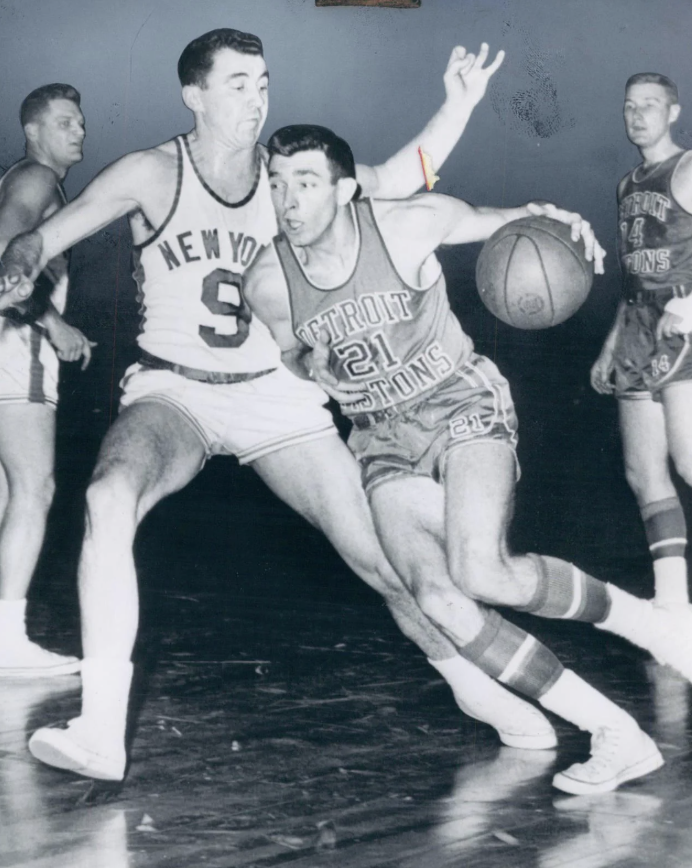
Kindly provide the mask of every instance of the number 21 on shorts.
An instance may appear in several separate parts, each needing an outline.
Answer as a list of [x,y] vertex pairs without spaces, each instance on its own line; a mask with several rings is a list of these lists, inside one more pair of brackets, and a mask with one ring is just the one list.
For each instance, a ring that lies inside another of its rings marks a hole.
[[484,427],[480,415],[475,412],[466,416],[459,416],[449,421],[451,439],[460,439],[477,435],[483,433]]

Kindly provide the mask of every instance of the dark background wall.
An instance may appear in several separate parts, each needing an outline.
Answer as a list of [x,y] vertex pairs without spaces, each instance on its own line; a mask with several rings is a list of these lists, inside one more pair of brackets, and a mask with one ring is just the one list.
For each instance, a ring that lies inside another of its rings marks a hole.
[[[421,127],[443,99],[442,72],[455,42],[476,50],[482,39],[508,54],[456,151],[441,172],[438,189],[483,204],[512,205],[534,198],[550,199],[587,215],[609,252],[607,277],[598,279],[584,308],[567,324],[543,333],[520,332],[500,325],[481,308],[471,283],[477,247],[447,251],[443,257],[455,306],[480,349],[497,359],[512,381],[522,423],[521,457],[525,470],[515,534],[519,545],[549,547],[588,561],[597,548],[617,558],[643,557],[644,547],[633,502],[623,482],[613,404],[588,390],[588,370],[606,331],[617,301],[618,277],[614,256],[615,184],[638,157],[624,135],[621,113],[624,81],[632,72],[661,71],[679,82],[683,103],[677,140],[692,147],[692,121],[684,106],[692,87],[692,7],[688,0],[424,0],[420,10],[315,8],[311,0],[6,0],[0,3],[0,165],[7,166],[22,155],[22,137],[17,118],[18,104],[29,90],[48,81],[69,81],[82,92],[88,132],[83,163],[71,171],[66,187],[72,197],[105,165],[129,150],[151,146],[191,127],[191,117],[181,102],[175,67],[181,50],[194,36],[221,25],[259,33],[271,74],[270,112],[263,140],[276,126],[308,120],[330,126],[349,139],[360,162],[382,161]],[[136,322],[126,228],[119,223],[75,249],[71,316],[100,342],[95,362],[85,376],[69,370],[64,377],[59,448],[64,516],[77,506],[82,484],[112,411],[122,367],[131,359]],[[181,502],[191,523],[211,502],[222,526],[249,520],[252,510],[232,506],[240,503],[275,512],[275,521],[297,535],[304,530],[273,504],[248,473],[236,472],[232,462],[215,461]],[[166,505],[151,520],[169,521]]]

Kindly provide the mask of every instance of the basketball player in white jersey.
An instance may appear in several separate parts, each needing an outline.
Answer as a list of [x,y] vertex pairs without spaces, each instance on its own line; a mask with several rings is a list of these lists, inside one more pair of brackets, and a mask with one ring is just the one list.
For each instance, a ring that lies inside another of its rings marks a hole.
[[[53,496],[55,425],[59,360],[84,359],[84,368],[90,359],[90,341],[62,319],[67,289],[67,260],[62,254],[49,261],[39,279],[34,305],[40,307],[40,316],[33,325],[11,311],[0,319],[0,448],[2,515],[0,526],[0,678],[57,676],[79,671],[80,660],[50,652],[28,639],[25,627],[26,597],[43,541],[47,515]],[[49,84],[32,91],[21,104],[20,119],[26,138],[26,155],[0,178],[0,255],[13,237],[36,227],[67,202],[61,185],[70,167],[81,160],[85,133],[79,93],[67,84]]]
[[618,188],[619,220],[618,244],[623,278],[623,297],[613,326],[591,373],[591,384],[600,394],[613,394],[617,399],[627,478],[639,505],[653,562],[656,602],[676,608],[689,604],[686,519],[670,471],[670,459],[682,479],[692,487],[692,151],[682,149],[672,138],[672,129],[681,111],[676,83],[658,73],[637,73],[627,81],[623,114],[629,140],[639,149],[643,162],[622,179]]
[[[448,682],[463,710],[496,726],[504,743],[543,749],[556,744],[549,721],[466,662],[425,617],[387,563],[376,540],[354,459],[337,435],[324,404],[327,396],[313,383],[301,381],[281,365],[280,352],[266,327],[251,317],[240,290],[240,278],[259,250],[277,231],[263,151],[256,143],[266,116],[268,75],[259,38],[226,28],[203,35],[184,49],[178,67],[185,102],[196,118],[193,132],[153,149],[128,155],[105,170],[74,202],[35,233],[19,238],[6,252],[7,288],[20,272],[34,276],[45,260],[125,214],[130,214],[144,314],[140,360],[123,378],[122,412],[105,439],[87,497],[87,531],[79,571],[84,656],[82,715],[63,729],[42,729],[33,735],[29,748],[40,760],[96,778],[121,779],[125,769],[124,733],[132,668],[130,659],[138,622],[137,582],[131,548],[138,523],[159,500],[187,484],[212,454],[234,454],[254,468],[276,494],[323,531],[355,572],[382,594],[402,630],[419,645]],[[485,44],[477,57],[455,48],[445,78],[448,97],[440,112],[411,144],[378,169],[359,168],[359,179],[367,191],[384,196],[405,196],[422,183],[418,146],[440,166],[459,136],[503,54],[485,68],[488,50]],[[2,301],[22,296],[30,287],[22,283]]]
[[595,272],[603,273],[602,252],[588,224],[577,215],[537,202],[520,208],[481,208],[451,197],[428,193],[403,201],[352,201],[358,189],[353,158],[349,145],[323,126],[295,125],[279,129],[269,140],[269,176],[282,234],[258,258],[245,279],[246,300],[269,327],[298,374],[314,372],[323,382],[352,390],[342,398],[342,406],[354,424],[348,441],[361,466],[362,479],[385,553],[427,614],[470,662],[593,735],[591,759],[557,774],[553,785],[573,794],[602,793],[659,768],[663,761],[657,747],[628,714],[566,669],[548,648],[483,604],[508,606],[543,617],[583,621],[631,640],[692,679],[692,614],[683,619],[602,582],[558,558],[511,553],[507,539],[517,472],[517,423],[508,383],[490,360],[477,354],[450,308],[443,275],[435,253],[440,246],[483,241],[507,222],[533,214],[548,216],[572,226],[572,239],[585,238],[587,258],[595,258]]

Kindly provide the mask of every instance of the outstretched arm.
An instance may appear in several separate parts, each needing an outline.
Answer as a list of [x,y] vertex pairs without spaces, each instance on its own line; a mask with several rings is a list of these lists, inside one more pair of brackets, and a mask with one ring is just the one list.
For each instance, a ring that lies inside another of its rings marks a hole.
[[489,51],[487,43],[483,43],[477,56],[458,45],[453,50],[444,75],[446,101],[422,131],[403,148],[384,163],[375,167],[357,165],[357,179],[365,196],[384,199],[406,198],[416,192],[424,184],[424,176],[419,153],[419,148],[430,157],[433,165],[437,170],[441,167],[462,135],[473,110],[484,95],[489,80],[504,60],[504,51],[499,51],[492,63],[484,67]]
[[81,240],[91,235],[140,205],[139,192],[146,187],[152,171],[151,160],[146,151],[125,156],[107,168],[91,182],[79,197],[52,216],[36,230],[18,236],[9,243],[2,257],[4,272],[0,285],[0,310],[27,299],[33,291],[33,282],[49,261]]
[[[528,216],[545,216],[571,226],[571,236],[574,241],[584,240],[586,260],[593,260],[595,273],[603,274],[603,260],[605,252],[598,242],[589,223],[578,214],[561,209],[552,204],[534,202],[515,208],[476,207],[462,200],[448,196],[431,194],[416,197],[410,201],[410,208],[404,202],[404,216],[411,224],[411,216],[415,220],[419,240],[412,243],[420,245],[422,254],[428,255],[440,246],[485,241],[498,229],[507,223]],[[416,234],[411,227],[406,234],[414,238]]]

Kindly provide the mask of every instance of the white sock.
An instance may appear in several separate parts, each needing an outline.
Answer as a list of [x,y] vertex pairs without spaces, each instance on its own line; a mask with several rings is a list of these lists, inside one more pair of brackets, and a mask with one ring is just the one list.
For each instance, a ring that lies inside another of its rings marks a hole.
[[603,726],[628,724],[636,726],[634,719],[626,712],[582,679],[571,670],[566,669],[551,688],[539,699],[540,704],[545,708],[577,726],[578,728],[592,733]]
[[593,626],[627,639],[637,646],[646,648],[649,635],[649,626],[654,611],[651,602],[634,596],[609,583],[607,587],[611,603],[610,612],[605,620]]
[[129,661],[110,658],[85,657],[81,665],[82,688],[82,717],[90,719],[113,734],[118,733],[124,737],[127,720],[129,694],[133,672],[133,664]]
[[655,581],[655,602],[660,605],[677,604],[689,604],[687,570],[687,563],[685,558],[681,556],[674,556],[654,560],[653,565]]
[[27,603],[26,599],[19,600],[0,600],[0,643],[7,643],[19,641],[26,639],[25,615]]
[[468,689],[468,671],[471,664],[464,658],[459,655],[455,655],[454,657],[443,660],[435,661],[428,658],[428,661],[440,674],[451,688],[458,703]]

